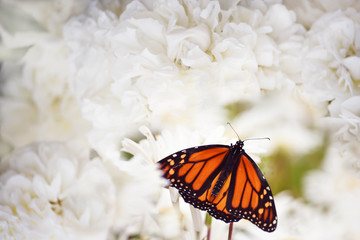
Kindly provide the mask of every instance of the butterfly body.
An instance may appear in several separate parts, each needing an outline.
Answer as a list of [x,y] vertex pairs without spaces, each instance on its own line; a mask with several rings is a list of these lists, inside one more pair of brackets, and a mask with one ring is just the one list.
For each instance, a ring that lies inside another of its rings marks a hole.
[[[221,189],[225,181],[230,174],[234,167],[234,166],[238,160],[238,156],[243,153],[243,148],[242,150],[243,143],[242,141],[238,141],[235,145],[230,144],[229,151],[225,157],[224,161],[225,163],[218,180],[217,180],[211,193],[212,196],[216,197]],[[223,145],[222,145],[222,147],[227,147]]]
[[171,186],[177,188],[180,194],[186,202],[191,204],[195,207],[206,211],[212,216],[226,222],[236,222],[243,218],[249,220],[263,230],[270,232],[275,230],[277,223],[276,209],[270,188],[265,178],[256,164],[246,153],[243,148],[243,141],[239,140],[233,145],[206,145],[185,149],[172,154],[159,161],[160,168],[163,172],[163,176],[169,180]]

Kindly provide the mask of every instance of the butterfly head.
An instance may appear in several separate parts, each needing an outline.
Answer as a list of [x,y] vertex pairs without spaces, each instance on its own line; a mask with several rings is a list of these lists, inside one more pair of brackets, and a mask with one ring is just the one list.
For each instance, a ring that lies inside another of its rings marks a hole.
[[235,143],[234,148],[237,148],[242,149],[244,145],[244,141],[243,141],[240,139]]
[[239,140],[234,144],[236,145],[232,145],[231,143],[231,148],[238,150],[240,150],[240,152],[244,151],[243,146],[244,148],[244,142],[250,140],[254,140],[265,139],[269,140],[271,139],[267,137],[263,137],[261,138],[252,138],[241,140],[239,137]]

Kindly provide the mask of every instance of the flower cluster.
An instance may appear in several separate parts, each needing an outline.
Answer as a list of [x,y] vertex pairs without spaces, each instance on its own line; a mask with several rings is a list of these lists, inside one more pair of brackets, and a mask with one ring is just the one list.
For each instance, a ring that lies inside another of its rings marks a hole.
[[91,238],[96,239],[105,237],[113,222],[115,201],[115,187],[99,158],[90,158],[87,151],[73,143],[45,142],[47,143],[32,144],[14,151],[10,157],[4,159],[1,164],[2,173],[0,178],[1,188],[0,200],[2,212],[2,227],[7,227],[1,231],[2,239],[12,238],[17,239],[47,239],[51,238],[60,239],[75,239],[79,237],[85,239]]
[[[229,120],[241,138],[269,137],[271,141],[247,141],[245,150],[260,164],[261,155],[268,159],[266,168],[276,181],[292,182],[276,172],[290,171],[287,166],[301,166],[302,199],[291,194],[291,189],[275,188],[275,199],[279,217],[278,229],[270,236],[244,220],[235,224],[234,238],[245,239],[293,238],[302,239],[317,239],[321,236],[331,239],[359,239],[359,206],[353,204],[360,196],[359,159],[360,127],[360,5],[358,1],[287,0],[271,1],[160,0],[152,1],[141,0],[125,1],[112,0],[76,1],[20,1],[2,0],[0,6],[0,239],[127,239],[131,238],[164,239],[194,239],[206,236],[201,213],[189,208],[174,191],[163,188],[166,182],[162,179],[155,163],[173,152],[192,146],[215,143],[226,144],[236,141],[236,134],[225,125]],[[213,237],[221,240],[226,233],[226,224],[213,220]],[[317,149],[324,149],[322,159],[304,159]],[[308,170],[306,162],[321,162],[319,167]],[[291,156],[279,165],[274,156]],[[332,227],[334,220],[338,227]]]

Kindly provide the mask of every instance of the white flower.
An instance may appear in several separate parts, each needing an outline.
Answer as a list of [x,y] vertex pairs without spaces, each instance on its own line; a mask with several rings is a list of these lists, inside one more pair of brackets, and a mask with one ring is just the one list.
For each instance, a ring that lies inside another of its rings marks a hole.
[[83,135],[87,128],[87,124],[82,118],[78,103],[71,92],[67,83],[69,72],[66,55],[67,57],[68,48],[60,41],[49,41],[39,43],[31,47],[22,58],[22,64],[5,63],[2,67],[2,74],[7,78],[2,84],[3,97],[0,100],[0,107],[2,127],[2,137],[14,146],[21,146],[35,141],[52,140],[66,140],[76,136],[85,140]]
[[[234,127],[242,138],[263,137],[269,137],[271,141],[262,143],[268,145],[272,151],[280,148],[295,154],[305,154],[305,153],[321,144],[323,135],[320,126],[321,123],[317,109],[310,109],[306,100],[299,97],[295,98],[292,94],[286,93],[282,93],[280,96],[264,97],[253,103],[253,107],[248,110],[243,112],[239,117],[232,121]],[[256,144],[252,141],[245,143],[248,145]]]
[[323,211],[316,207],[306,204],[299,199],[294,198],[288,192],[284,192],[275,196],[278,217],[279,218],[277,230],[270,234],[263,231],[259,231],[257,227],[246,221],[240,221],[240,223],[235,226],[234,239],[303,239],[315,240],[324,237],[327,239],[340,239],[344,237],[339,234],[341,227],[339,227],[333,222],[337,222],[336,217]]
[[8,222],[1,222],[3,236],[16,238],[24,234],[27,239],[97,239],[105,238],[113,220],[114,186],[102,163],[98,158],[90,159],[85,149],[74,143],[64,144],[54,142],[34,144],[17,150],[1,164],[0,190],[0,207],[5,210],[2,217],[7,214],[11,216]]
[[115,217],[112,223],[113,228],[112,233],[119,234],[124,237],[134,234],[139,234],[150,235],[154,233],[154,229],[152,227],[158,228],[159,224],[154,218],[158,213],[156,209],[156,202],[158,201],[162,183],[159,170],[155,164],[144,164],[143,162],[118,160],[113,162],[109,161],[106,161],[105,166],[115,185],[116,195],[116,204],[114,205]]
[[[128,7],[119,23],[110,12],[106,15],[93,4],[91,12],[92,16],[75,19],[69,23],[65,29],[65,37],[73,51],[73,57],[75,65],[72,86],[79,99],[83,99],[83,115],[92,122],[94,126],[89,138],[99,153],[113,159],[118,157],[116,148],[123,137],[132,133],[131,129],[149,120],[156,126],[168,122],[192,122],[184,115],[189,108],[194,113],[192,119],[198,117],[196,113],[203,104],[204,99],[188,86],[200,87],[191,75],[187,81],[189,85],[183,83],[177,79],[183,74],[176,70],[176,65],[167,55],[167,50],[161,46],[166,43],[166,38],[162,36],[162,30],[167,26],[156,20],[145,21],[141,17],[126,19],[129,10],[132,16],[136,16],[144,10],[140,3],[132,2]],[[209,104],[208,116],[219,116]],[[165,104],[169,96],[174,100],[169,104]],[[73,32],[83,32],[84,34],[73,34]],[[89,60],[83,62],[79,61],[84,58]],[[152,28],[155,32],[147,31]],[[200,125],[200,120],[195,124]],[[135,31],[140,34],[134,35]],[[101,21],[101,25],[96,24]],[[86,38],[82,36],[92,36]],[[157,65],[162,67],[157,69]],[[100,143],[99,138],[103,139]],[[89,41],[92,37],[93,41]]]
[[331,217],[336,218],[338,235],[337,239],[344,238],[355,239],[360,236],[357,227],[360,223],[355,214],[360,211],[359,204],[350,204],[360,197],[359,160],[360,152],[358,148],[360,141],[354,139],[350,142],[345,144],[338,144],[342,142],[335,142],[330,146],[323,165],[322,169],[310,172],[305,179],[305,197],[317,206],[328,209],[326,211],[330,218]]
[[[331,116],[326,119],[327,124],[332,131],[340,142],[345,143],[356,141],[360,141],[360,107],[359,109],[360,101],[360,96],[355,96],[347,99],[343,101],[337,101],[336,103],[332,103],[329,107]],[[341,104],[338,103],[341,102]]]
[[160,172],[157,165],[144,159],[141,150],[132,141],[126,140],[130,143],[123,145],[129,147],[130,151],[126,148],[123,150],[136,155],[128,161],[107,161],[106,164],[108,171],[112,178],[116,186],[116,194],[117,198],[116,211],[116,216],[114,220],[112,234],[122,236],[118,239],[128,239],[129,236],[136,234],[143,236],[161,236],[168,239],[177,239],[180,233],[179,220],[179,213],[169,207],[169,201],[164,205],[164,191],[163,187],[165,183],[164,179],[160,177]]
[[[4,25],[10,31],[23,32],[18,36],[14,36],[21,41],[28,41],[20,37],[28,36],[25,30],[32,30],[34,31],[45,30],[53,35],[61,36],[62,28],[63,24],[72,16],[76,15],[84,10],[89,3],[85,0],[73,0],[69,1],[57,0],[41,2],[37,2],[36,0],[24,1],[18,1],[4,0],[1,4],[3,9],[7,11],[3,13],[7,18]],[[11,16],[6,16],[8,14]]]
[[87,128],[87,124],[82,118],[79,106],[67,83],[69,76],[68,49],[61,38],[61,30],[65,21],[71,16],[85,7],[85,1],[72,1],[68,2],[60,1],[39,2],[35,1],[1,1],[1,15],[6,18],[0,28],[2,42],[0,47],[10,54],[3,56],[0,49],[0,58],[4,60],[1,67],[1,91],[0,108],[2,129],[1,130],[1,138],[14,147],[25,145],[34,141],[51,140],[65,140],[75,137],[81,138],[85,141],[84,133]]
[[352,19],[356,18],[356,12],[349,10],[344,12],[340,11],[327,13],[322,16],[312,25],[310,30],[307,34],[305,45],[306,54],[304,60],[302,76],[304,87],[308,93],[318,97],[319,101],[337,101],[346,95],[351,94],[359,94],[360,92],[357,86],[359,77],[358,72],[354,66],[359,62],[358,56],[360,52],[359,37],[360,29],[360,20],[355,21]]
[[147,164],[154,163],[171,154],[180,150],[196,146],[211,144],[225,144],[229,142],[229,138],[223,136],[225,127],[221,126],[207,133],[202,133],[198,131],[190,131],[185,128],[179,127],[169,130],[165,130],[154,137],[150,130],[146,126],[141,126],[140,131],[146,138],[137,143],[129,139],[125,139],[122,144],[123,146],[123,151],[133,154],[134,158]]
[[342,233],[345,237],[348,234],[352,236],[356,236],[356,227],[359,223],[355,221],[353,213],[358,211],[353,208],[350,211],[349,207],[355,207],[347,203],[351,202],[360,197],[360,181],[358,176],[360,168],[359,159],[360,152],[358,146],[360,143],[359,133],[360,125],[360,113],[359,109],[360,97],[356,96],[343,101],[340,106],[332,106],[330,113],[331,117],[326,118],[325,122],[331,130],[331,137],[332,141],[325,159],[322,169],[310,173],[305,180],[306,185],[305,192],[308,199],[317,204],[326,206],[329,212],[337,217],[340,222],[344,224],[343,229],[347,231]]
[[358,11],[360,10],[360,2],[353,0],[349,1],[335,0],[330,1],[318,0],[306,0],[300,1],[284,0],[284,4],[288,8],[295,12],[297,17],[297,21],[303,25],[308,29],[310,28],[312,24],[318,20],[321,16],[329,12],[334,12],[340,9],[342,10],[355,9]]

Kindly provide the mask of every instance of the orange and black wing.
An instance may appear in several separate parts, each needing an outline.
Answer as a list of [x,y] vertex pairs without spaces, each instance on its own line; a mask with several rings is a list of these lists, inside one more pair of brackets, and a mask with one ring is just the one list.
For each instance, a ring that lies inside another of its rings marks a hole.
[[177,188],[180,194],[186,202],[191,204],[197,208],[208,211],[210,215],[218,219],[228,222],[238,221],[242,218],[231,214],[226,209],[226,202],[228,189],[230,181],[230,176],[226,178],[224,184],[217,195],[218,196],[213,196],[213,190],[221,175],[224,171],[225,162],[228,155],[230,147],[226,145],[207,145],[186,149],[175,153],[159,161],[160,168],[163,172],[163,176],[170,180],[170,186]]
[[164,177],[170,180],[170,186],[177,188],[182,196],[184,195],[196,198],[202,195],[205,191],[209,189],[216,176],[221,172],[224,166],[225,162],[224,160],[229,151],[229,146],[223,145],[207,145],[185,149],[175,153],[159,161],[160,168],[163,172]]
[[260,228],[265,231],[271,232],[275,230],[277,225],[277,216],[273,196],[269,186],[264,176],[254,161],[243,151],[235,165],[231,174],[231,178],[228,190],[226,208],[228,212],[241,218],[247,219],[249,220]]

